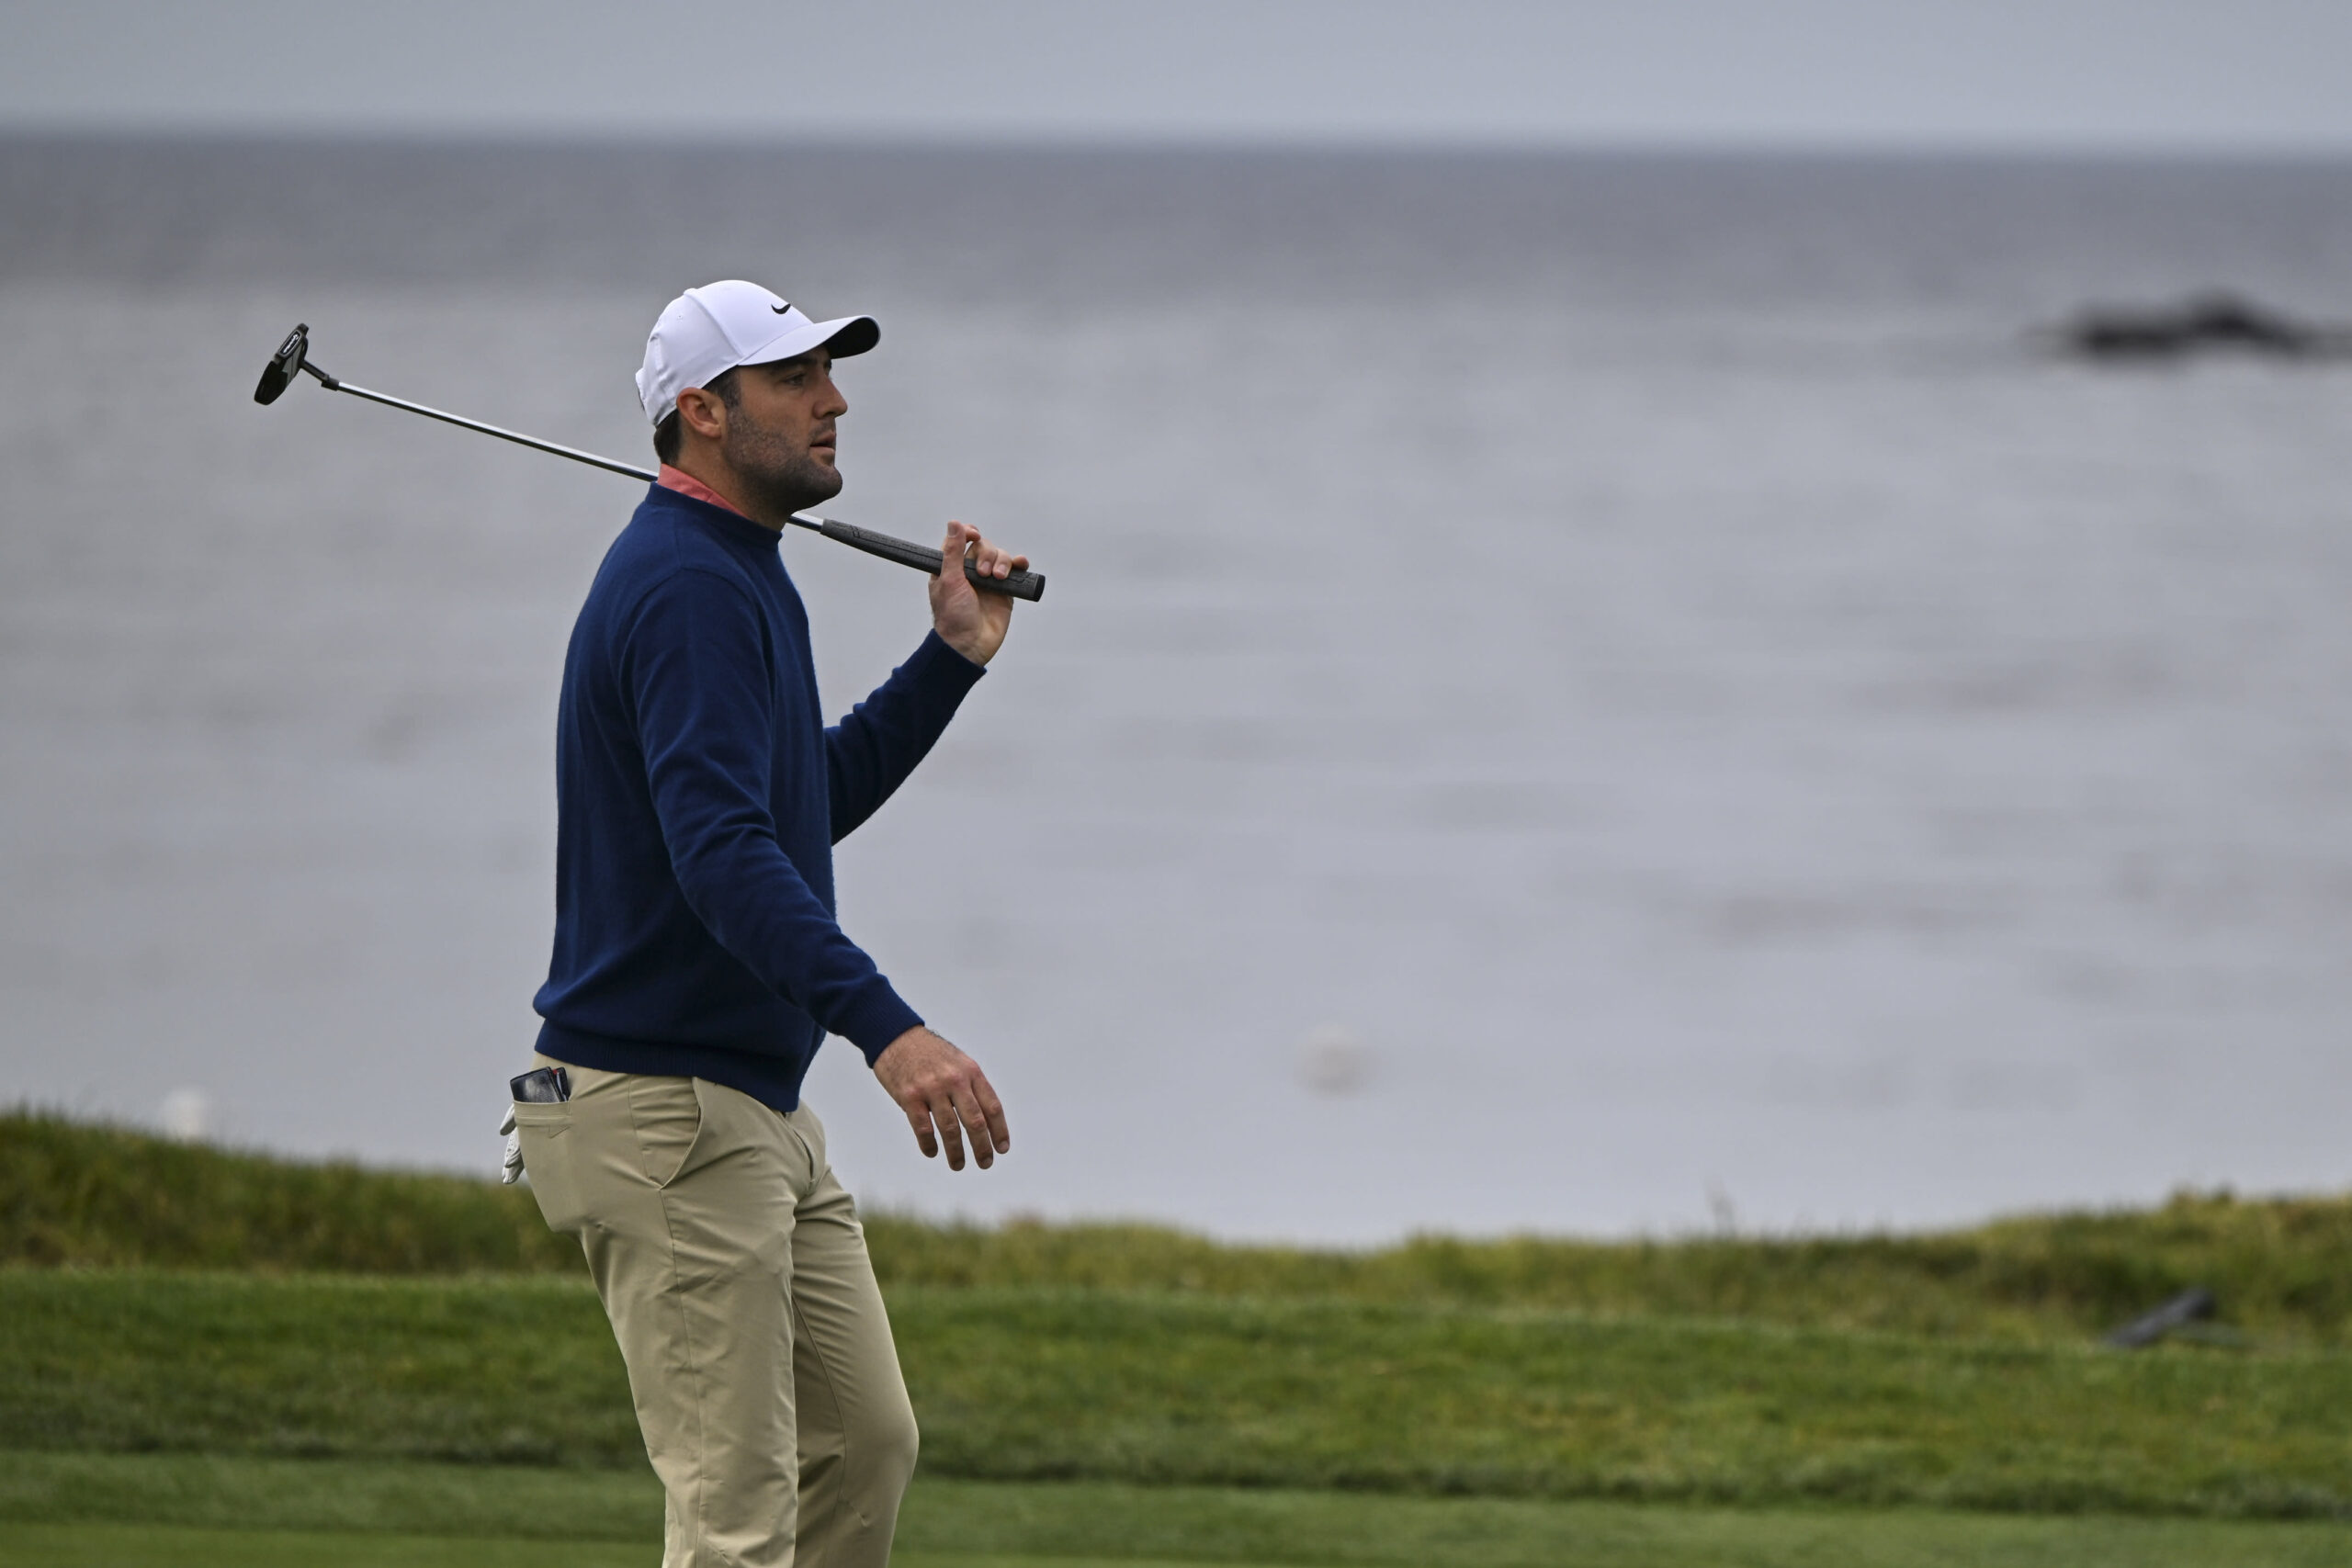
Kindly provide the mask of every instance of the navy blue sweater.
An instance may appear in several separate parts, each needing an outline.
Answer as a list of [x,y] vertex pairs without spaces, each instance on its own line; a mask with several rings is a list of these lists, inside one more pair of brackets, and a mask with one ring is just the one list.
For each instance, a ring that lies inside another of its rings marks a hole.
[[874,813],[926,754],[982,671],[933,635],[837,728],[823,727],[805,608],[780,559],[779,535],[733,513],[655,485],[607,553],[577,621],[567,656],[559,715],[557,920],[549,977],[537,996],[542,1053],[563,1062],[612,1071],[707,1077],[788,1111],[825,1032],[846,1036],[871,1060],[921,1019],[836,923],[831,847]]

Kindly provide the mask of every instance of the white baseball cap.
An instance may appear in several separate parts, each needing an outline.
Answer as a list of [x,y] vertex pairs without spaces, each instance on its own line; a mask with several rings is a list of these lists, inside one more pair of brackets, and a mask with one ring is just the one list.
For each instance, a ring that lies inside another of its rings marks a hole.
[[674,409],[681,390],[705,386],[730,368],[792,358],[827,345],[837,358],[866,352],[878,343],[879,324],[865,315],[818,321],[768,289],[744,280],[725,280],[689,289],[663,309],[648,338],[643,363],[635,378],[646,417],[656,425]]

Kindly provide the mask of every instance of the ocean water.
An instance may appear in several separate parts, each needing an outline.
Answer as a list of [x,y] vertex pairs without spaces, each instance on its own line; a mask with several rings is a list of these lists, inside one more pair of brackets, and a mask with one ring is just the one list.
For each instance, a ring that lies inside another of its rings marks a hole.
[[[0,162],[0,1097],[179,1126],[240,1144],[486,1171],[505,1078],[526,1058],[552,916],[552,707],[570,618],[635,485],[317,389],[252,404],[260,365],[299,318],[321,363],[356,382],[643,462],[629,377],[652,314],[685,284],[750,275],[818,310],[876,313],[884,346],[846,369],[842,517],[917,537],[960,515],[1029,550],[1052,581],[923,772],[840,852],[844,925],[1003,1091],[1016,1147],[989,1174],[925,1163],[852,1050],[829,1045],[810,1083],[840,1167],[866,1201],[942,1214],[1143,1215],[1234,1235],[1367,1242],[1418,1229],[1612,1232],[1933,1224],[2008,1209],[2153,1199],[2183,1183],[2341,1189],[2352,1171],[2352,368],[2224,362],[2125,373],[2054,361],[2024,334],[2081,303],[2228,286],[2312,316],[2352,318],[2352,166],[726,148],[173,144],[12,140]],[[846,708],[922,635],[921,579],[805,536],[784,547],[811,604],[826,698]]]

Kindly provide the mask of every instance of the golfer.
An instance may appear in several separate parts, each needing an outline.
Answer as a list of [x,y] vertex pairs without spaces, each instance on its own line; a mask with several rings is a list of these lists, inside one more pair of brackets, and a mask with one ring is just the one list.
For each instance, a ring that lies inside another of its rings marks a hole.
[[[824,1128],[799,1095],[805,1072],[826,1033],[851,1041],[910,1121],[921,1151],[963,1169],[966,1139],[981,1168],[1011,1147],[1003,1107],[976,1062],[926,1025],[836,920],[831,846],[870,817],[923,759],[1005,637],[1012,600],[974,591],[959,563],[998,578],[1027,565],[957,522],[945,530],[946,570],[929,585],[933,631],[884,684],[831,729],[821,718],[805,607],[779,557],[786,517],[838,493],[836,360],[874,347],[879,327],[864,315],[820,321],[758,285],[730,280],[688,290],[660,313],[636,380],[662,468],[602,563],[570,641],[559,711],[557,920],[536,1066],[563,1068],[569,1100],[515,1106],[524,1165],[548,1224],[578,1234],[622,1352],[647,1451],[666,1492],[664,1568],[883,1565],[917,1450],[917,1430],[854,1203],[828,1165]],[[960,815],[943,825],[959,840],[972,831]]]

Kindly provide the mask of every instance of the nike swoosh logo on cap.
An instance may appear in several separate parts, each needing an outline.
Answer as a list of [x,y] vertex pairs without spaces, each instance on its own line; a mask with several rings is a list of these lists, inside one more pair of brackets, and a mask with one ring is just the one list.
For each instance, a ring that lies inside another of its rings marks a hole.
[[787,313],[790,309],[789,303],[773,306],[772,310],[779,315]]

